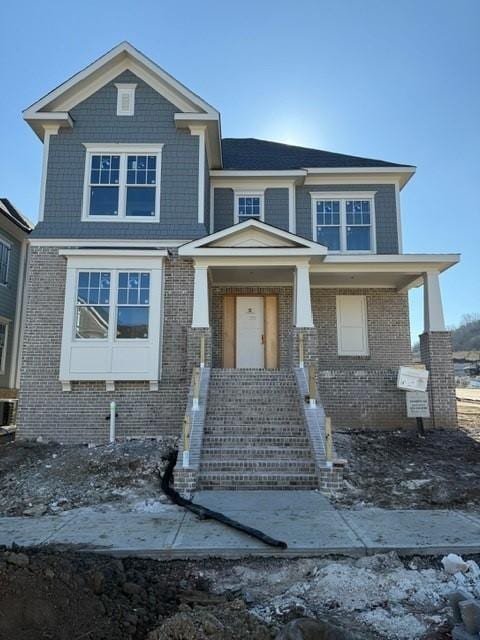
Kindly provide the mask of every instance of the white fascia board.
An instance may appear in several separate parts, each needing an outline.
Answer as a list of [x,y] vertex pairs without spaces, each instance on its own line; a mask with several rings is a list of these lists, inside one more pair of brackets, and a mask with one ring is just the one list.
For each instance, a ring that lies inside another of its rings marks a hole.
[[307,174],[306,183],[311,184],[313,178],[328,175],[343,175],[347,174],[351,175],[362,174],[366,177],[381,176],[389,176],[393,180],[397,179],[402,189],[416,172],[416,167],[399,166],[397,167],[346,167],[304,168]]
[[197,95],[134,47],[128,41],[123,41],[115,47],[53,90],[27,108],[24,112],[25,114],[38,111],[46,107],[83,81],[88,80],[88,78],[97,72],[101,72],[102,68],[111,63],[116,59],[129,58],[134,62],[142,66],[172,88],[178,95],[183,97],[201,110],[212,113],[217,113],[216,109],[202,99]]
[[179,255],[186,256],[206,256],[210,257],[219,256],[223,257],[228,256],[241,256],[245,257],[249,256],[253,257],[260,256],[315,256],[324,256],[325,254],[321,251],[316,251],[310,248],[302,247],[298,248],[254,247],[220,247],[216,248],[204,248],[179,250]]
[[127,257],[156,258],[160,257],[161,258],[168,256],[168,250],[131,250],[125,253],[125,250],[115,249],[97,249],[85,248],[83,249],[60,249],[58,253],[63,256],[116,256]]
[[458,263],[460,258],[458,254],[414,254],[406,255],[397,255],[382,256],[374,255],[366,255],[360,256],[328,255],[321,264],[311,264],[311,271],[318,273],[388,273],[420,274],[429,271],[435,271],[442,272]]
[[139,143],[141,144],[133,143],[82,143],[85,148],[89,151],[93,151],[112,152],[112,153],[121,152],[135,151],[139,153],[159,152],[163,149],[164,143]]
[[[305,248],[309,250],[311,255],[326,255],[328,249],[324,246],[309,240],[302,238],[291,233],[256,220],[250,220],[231,226],[210,235],[206,236],[185,244],[179,248],[179,255],[195,255],[191,253],[186,253],[200,248],[200,253],[204,253],[206,249],[204,245],[209,244],[223,238],[243,231],[252,227],[265,232],[271,235],[275,235],[283,239],[291,241],[301,245],[301,248]],[[237,252],[240,248],[229,248],[230,252],[234,251]],[[214,253],[219,249],[213,248]],[[288,251],[294,250],[289,248]]]
[[162,249],[166,247],[177,247],[185,244],[188,240],[182,239],[160,240],[150,240],[152,239],[133,241],[124,241],[111,239],[107,239],[59,238],[29,238],[28,241],[31,246],[71,247],[80,248],[83,246],[85,248],[106,247],[126,249],[135,248],[157,248]]
[[255,176],[257,177],[243,178],[211,178],[210,185],[215,188],[227,188],[243,190],[265,190],[271,188],[288,188],[295,187],[297,180],[294,178],[290,178],[283,176],[266,178],[263,176]]
[[460,254],[376,254],[359,256],[354,254],[344,255],[329,255],[326,260],[330,263],[362,263],[366,262],[375,263],[410,263],[414,262],[437,263],[445,263],[456,264],[460,259]]
[[218,178],[223,177],[227,178],[236,177],[256,177],[260,178],[267,177],[281,177],[285,178],[290,177],[302,177],[306,176],[306,171],[302,170],[265,170],[267,171],[259,170],[210,170],[210,178]]

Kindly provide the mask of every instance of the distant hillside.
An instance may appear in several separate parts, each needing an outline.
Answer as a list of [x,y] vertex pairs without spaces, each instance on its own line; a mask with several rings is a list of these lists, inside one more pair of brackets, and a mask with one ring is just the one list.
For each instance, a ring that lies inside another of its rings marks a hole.
[[[451,329],[452,333],[452,345],[454,353],[455,352],[480,351],[480,314],[470,314],[463,316],[461,324],[457,327]],[[416,343],[413,348],[414,353],[419,353],[419,343]]]

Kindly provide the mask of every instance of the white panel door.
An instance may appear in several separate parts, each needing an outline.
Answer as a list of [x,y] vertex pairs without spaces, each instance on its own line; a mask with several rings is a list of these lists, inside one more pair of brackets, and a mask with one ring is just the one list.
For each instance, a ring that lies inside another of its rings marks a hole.
[[339,295],[337,298],[337,321],[338,343],[338,354],[342,356],[368,356],[368,334],[367,317],[366,298],[362,295]]
[[263,342],[264,326],[264,297],[248,297],[240,296],[236,298],[236,368],[264,368],[264,346]]

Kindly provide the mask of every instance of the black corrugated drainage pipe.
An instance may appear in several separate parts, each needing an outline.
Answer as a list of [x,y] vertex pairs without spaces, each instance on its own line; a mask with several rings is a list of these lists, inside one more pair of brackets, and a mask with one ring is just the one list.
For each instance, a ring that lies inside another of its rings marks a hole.
[[170,499],[174,503],[194,513],[202,519],[210,519],[215,520],[261,541],[265,544],[271,546],[284,549],[289,548],[286,542],[274,539],[260,531],[231,519],[220,513],[209,509],[184,498],[176,491],[173,488],[171,482],[173,478],[173,470],[177,460],[178,454],[178,450],[174,450],[169,454],[167,467],[161,479],[161,489]]

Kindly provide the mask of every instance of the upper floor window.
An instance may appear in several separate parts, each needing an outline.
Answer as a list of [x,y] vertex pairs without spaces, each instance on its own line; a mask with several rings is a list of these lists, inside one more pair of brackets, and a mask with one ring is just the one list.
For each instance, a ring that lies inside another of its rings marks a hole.
[[250,193],[244,192],[235,192],[235,222],[243,222],[252,219],[264,220],[264,196],[263,192],[254,192]]
[[369,192],[345,194],[327,194],[320,192],[312,192],[313,238],[319,243],[326,246],[333,252],[375,252],[374,202],[374,193]]
[[83,219],[89,220],[154,221],[159,219],[161,145],[128,146],[110,145],[102,149],[94,145],[87,145],[86,172],[84,194]]
[[4,285],[8,285],[9,266],[10,258],[10,252],[11,250],[10,245],[3,241],[0,241],[0,284]]

